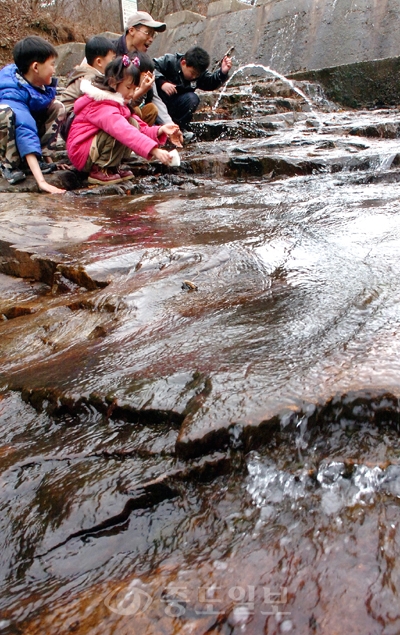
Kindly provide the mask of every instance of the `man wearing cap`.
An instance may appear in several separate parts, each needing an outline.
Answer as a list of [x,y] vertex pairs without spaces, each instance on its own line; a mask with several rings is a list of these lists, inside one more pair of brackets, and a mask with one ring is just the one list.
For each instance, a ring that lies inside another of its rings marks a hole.
[[[142,11],[136,11],[128,19],[124,34],[118,39],[114,41],[117,56],[126,54],[132,56],[132,53],[137,52],[147,53],[148,49],[154,40],[156,32],[164,32],[167,24],[153,20],[149,13]],[[173,123],[173,122],[164,103],[158,95],[155,85],[149,92],[146,102],[151,102],[157,107],[158,113],[158,117],[157,122],[162,124]]]
[[136,11],[129,17],[124,34],[115,42],[117,48],[116,52],[117,56],[131,53],[137,51],[146,53],[153,41],[155,36],[155,32],[164,32],[167,24],[153,20],[149,13],[142,11]]

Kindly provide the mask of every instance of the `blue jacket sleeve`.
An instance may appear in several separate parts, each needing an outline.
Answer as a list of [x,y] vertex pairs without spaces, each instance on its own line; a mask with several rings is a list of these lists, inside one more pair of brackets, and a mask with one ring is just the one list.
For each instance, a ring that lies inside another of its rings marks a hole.
[[7,103],[14,113],[15,117],[15,138],[18,151],[21,157],[22,158],[29,154],[33,153],[40,157],[42,153],[38,132],[36,121],[29,110],[28,105],[19,101],[15,101],[11,99],[7,99]]

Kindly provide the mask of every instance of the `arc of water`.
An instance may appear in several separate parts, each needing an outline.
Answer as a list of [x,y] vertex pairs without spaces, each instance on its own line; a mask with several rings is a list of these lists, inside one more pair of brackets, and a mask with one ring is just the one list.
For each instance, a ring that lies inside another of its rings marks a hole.
[[295,92],[306,101],[309,106],[311,111],[318,121],[321,127],[322,122],[318,114],[314,110],[312,101],[298,88],[294,85],[293,81],[276,71],[267,66],[259,64],[251,63],[240,67],[233,73],[224,86],[224,87],[219,95],[216,103],[213,109],[216,110],[218,107],[222,98],[226,92],[229,85],[237,74],[247,69],[261,69],[267,73],[271,74],[278,79],[287,83],[292,89]]
[[382,171],[390,168],[393,162],[397,155],[397,153],[390,153],[392,154],[385,155],[380,159],[380,163],[378,167],[378,171]]

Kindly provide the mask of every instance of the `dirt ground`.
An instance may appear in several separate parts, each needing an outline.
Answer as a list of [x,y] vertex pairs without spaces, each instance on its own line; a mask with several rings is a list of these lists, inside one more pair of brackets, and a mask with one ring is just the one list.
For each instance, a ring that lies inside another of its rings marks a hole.
[[96,32],[89,24],[82,24],[73,23],[65,19],[56,23],[49,12],[40,9],[32,10],[22,3],[10,2],[0,2],[0,23],[2,27],[0,38],[0,67],[12,62],[12,51],[14,46],[17,41],[29,35],[38,35],[48,40],[56,45],[71,41],[77,41],[84,42]]

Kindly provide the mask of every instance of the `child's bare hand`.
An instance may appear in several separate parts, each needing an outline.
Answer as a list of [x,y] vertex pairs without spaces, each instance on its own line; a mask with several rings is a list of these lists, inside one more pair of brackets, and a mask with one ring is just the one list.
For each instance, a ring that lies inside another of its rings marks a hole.
[[135,90],[134,97],[135,100],[138,100],[148,93],[150,89],[154,83],[156,77],[149,71],[141,74],[139,85]]
[[160,148],[156,148],[152,150],[151,155],[154,158],[158,160],[164,165],[168,165],[172,162],[172,158],[168,151],[164,150]]
[[67,191],[65,189],[61,189],[48,183],[47,181],[41,181],[43,182],[38,183],[38,185],[41,191],[52,194],[63,194]]
[[183,147],[182,145],[183,139],[183,135],[178,125],[176,124],[163,124],[158,131],[158,137],[163,133],[167,135],[169,139],[175,146],[179,147]]
[[[63,194],[67,190],[58,188],[48,183],[45,179],[41,170],[37,157],[34,153],[30,153],[24,156],[32,173],[35,179],[40,190],[47,193],[54,194]],[[52,160],[46,157],[45,160],[46,163]]]
[[165,84],[162,84],[161,88],[166,94],[170,96],[177,93],[177,90],[175,85],[171,83],[167,82],[163,83]]
[[158,133],[159,137],[162,133],[166,134],[171,142],[178,147],[182,147],[183,136],[178,125],[176,124],[164,124],[159,127]]
[[182,148],[183,146],[183,134],[180,129],[177,125],[177,130],[172,133],[169,137],[170,141],[177,147]]
[[177,124],[171,123],[167,123],[169,124],[162,124],[159,129],[159,134],[165,133],[168,136],[172,135],[176,130],[179,130],[179,126]]
[[148,91],[152,86],[154,84],[155,78],[154,74],[149,71],[141,74],[139,86],[144,89],[145,89],[147,93]]
[[227,74],[231,68],[232,66],[232,61],[230,57],[226,56],[225,56],[222,61],[221,65],[221,69],[224,74]]

